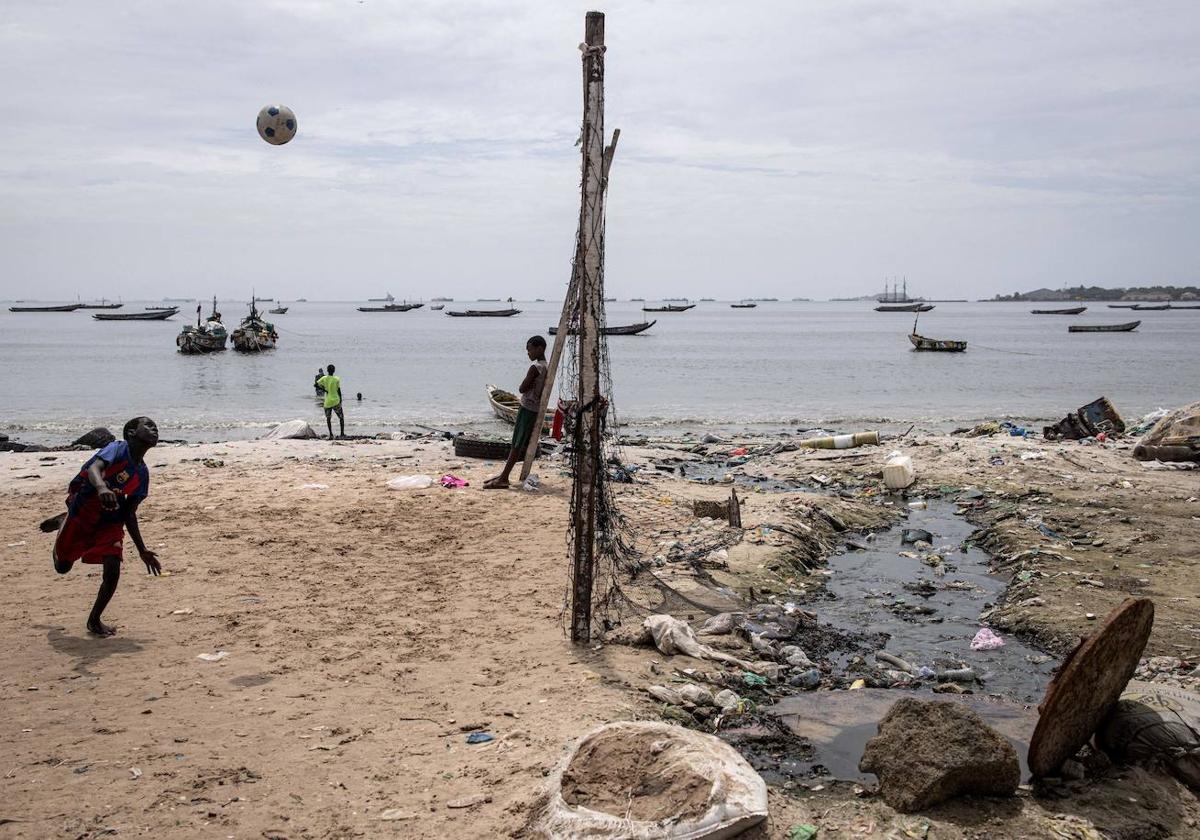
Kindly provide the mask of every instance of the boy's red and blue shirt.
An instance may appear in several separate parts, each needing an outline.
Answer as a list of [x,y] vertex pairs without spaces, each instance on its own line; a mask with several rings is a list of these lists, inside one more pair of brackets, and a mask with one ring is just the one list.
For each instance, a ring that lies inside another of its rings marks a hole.
[[[106,558],[122,556],[125,521],[130,511],[149,494],[149,470],[145,463],[135,464],[130,456],[128,442],[116,440],[91,457],[69,485],[67,503],[68,512],[56,539],[53,553],[57,568],[62,564],[69,566],[78,560],[87,563],[102,563]],[[98,460],[103,462],[102,475],[107,486],[117,494],[118,506],[116,510],[105,510],[100,502],[98,493],[87,477],[88,468]]]
[[103,461],[102,474],[106,485],[117,494],[119,505],[115,511],[100,510],[99,522],[123,523],[130,509],[149,495],[149,470],[145,462],[135,464],[130,455],[128,442],[124,441],[113,441],[90,458],[71,482],[68,489],[68,509],[70,513],[77,513],[92,500],[98,500],[98,495],[87,474],[90,467],[98,460]]

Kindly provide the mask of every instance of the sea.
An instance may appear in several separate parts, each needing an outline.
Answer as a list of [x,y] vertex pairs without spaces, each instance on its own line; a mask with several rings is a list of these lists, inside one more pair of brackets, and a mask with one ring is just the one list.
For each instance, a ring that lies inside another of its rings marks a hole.
[[[608,338],[613,400],[621,430],[634,434],[895,430],[912,425],[946,430],[996,418],[1033,424],[1053,420],[1103,395],[1127,418],[1200,399],[1200,310],[1133,312],[1094,303],[1080,316],[1031,315],[1029,303],[940,303],[919,318],[918,331],[929,337],[969,341],[965,354],[914,352],[908,340],[913,313],[875,313],[872,302],[760,302],[754,309],[733,309],[728,301],[702,302],[684,313],[643,313],[641,302],[619,301],[605,305],[610,326],[657,320],[643,335]],[[342,378],[349,434],[373,434],[432,429],[502,435],[506,429],[492,417],[484,389],[489,383],[514,391],[527,368],[525,341],[557,323],[562,302],[515,302],[521,314],[508,318],[452,318],[426,307],[403,313],[359,313],[360,302],[288,302],[288,313],[268,316],[280,335],[277,349],[254,356],[229,351],[201,357],[178,354],[174,338],[195,311],[195,302],[180,304],[182,312],[165,322],[99,322],[86,310],[56,314],[0,312],[0,356],[8,367],[10,384],[0,430],[25,443],[62,444],[98,424],[116,429],[129,417],[147,413],[158,421],[163,437],[196,442],[255,438],[280,421],[302,418],[321,428],[325,420],[311,383],[319,367],[333,363]],[[1132,333],[1069,334],[1068,324],[1113,324],[1137,319],[1142,325]],[[245,301],[220,301],[225,323],[234,324],[249,311]],[[459,301],[445,308],[500,308],[508,304]],[[162,303],[128,301],[122,312]]]

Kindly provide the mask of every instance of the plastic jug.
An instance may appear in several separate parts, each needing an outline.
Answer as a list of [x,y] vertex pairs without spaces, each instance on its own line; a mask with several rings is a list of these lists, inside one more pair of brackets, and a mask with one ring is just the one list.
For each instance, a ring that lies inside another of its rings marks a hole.
[[892,490],[898,490],[906,488],[912,484],[915,479],[915,470],[911,457],[895,452],[890,455],[883,468],[883,478],[885,486]]

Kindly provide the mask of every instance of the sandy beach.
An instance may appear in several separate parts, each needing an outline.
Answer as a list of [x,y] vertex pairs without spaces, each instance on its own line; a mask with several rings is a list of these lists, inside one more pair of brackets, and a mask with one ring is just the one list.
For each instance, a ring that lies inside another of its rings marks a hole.
[[[149,454],[153,488],[140,516],[148,545],[158,551],[167,575],[148,578],[128,546],[123,580],[105,617],[120,633],[104,641],[87,636],[83,624],[99,581],[95,566],[55,576],[38,522],[61,509],[65,486],[86,452],[6,454],[0,461],[8,582],[0,598],[6,652],[0,684],[5,724],[0,733],[0,837],[175,837],[284,838],[522,836],[550,775],[574,739],[603,721],[660,717],[661,707],[643,691],[668,669],[712,669],[713,663],[665,656],[637,641],[638,611],[604,640],[578,648],[564,634],[569,479],[554,460],[540,464],[538,492],[479,490],[496,465],[456,458],[447,440],[273,441],[159,447]],[[1002,575],[1015,577],[1002,600],[981,607],[990,625],[1060,657],[1091,623],[1130,594],[1154,598],[1157,615],[1147,655],[1144,677],[1191,687],[1200,641],[1200,598],[1194,586],[1200,519],[1198,472],[1154,471],[1131,459],[1127,444],[1088,447],[1006,437],[969,438],[916,432],[901,444],[919,468],[909,499],[977,487],[981,496],[961,506]],[[699,460],[737,445],[686,440],[626,447],[626,462],[644,467],[617,494],[652,572],[687,593],[690,567],[672,561],[665,543],[721,536],[728,558],[710,576],[744,597],[799,599],[820,616],[823,559],[849,535],[876,532],[903,517],[904,500],[879,493],[879,469],[890,446],[834,452],[799,450],[756,456],[725,472],[812,485],[779,493],[744,488],[743,530],[693,517],[691,501],[727,497],[723,474],[707,485],[651,467],[663,459]],[[1009,801],[959,800],[917,817],[898,815],[858,785],[800,780],[771,790],[772,820],[754,836],[783,838],[793,823],[817,823],[823,837],[1091,837],[1070,827],[1089,819],[1115,837],[1194,837],[1200,810],[1194,797],[1166,776],[1124,770],[1038,799],[1026,788]],[[412,473],[459,475],[471,483],[466,489],[388,490],[387,479]],[[654,606],[645,573],[622,586],[633,600]],[[793,537],[759,525],[807,522]],[[466,743],[477,730],[494,736],[484,744]],[[1120,807],[1130,797],[1141,797],[1142,808]]]

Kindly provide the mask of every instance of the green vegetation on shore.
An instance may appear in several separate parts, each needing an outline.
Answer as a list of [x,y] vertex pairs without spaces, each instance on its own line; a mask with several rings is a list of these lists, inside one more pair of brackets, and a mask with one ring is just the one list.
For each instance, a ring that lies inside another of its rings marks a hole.
[[1094,286],[1080,286],[1060,289],[1050,289],[1044,288],[1024,293],[1016,292],[1010,295],[998,295],[991,300],[998,301],[1146,301],[1183,301],[1200,300],[1200,288],[1193,286],[1155,286],[1120,288],[1106,288]]

